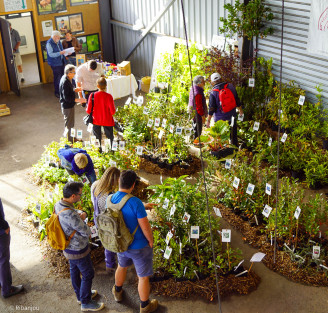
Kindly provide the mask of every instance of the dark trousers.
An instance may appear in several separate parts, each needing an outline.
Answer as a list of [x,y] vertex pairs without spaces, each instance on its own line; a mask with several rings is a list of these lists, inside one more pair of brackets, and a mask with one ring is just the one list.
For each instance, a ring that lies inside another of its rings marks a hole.
[[193,125],[194,137],[195,139],[199,137],[201,135],[202,131],[203,124],[202,121],[202,117],[197,114],[198,115],[194,117],[193,121]]
[[[107,138],[111,140],[111,146],[114,138],[113,131],[113,126],[103,126],[104,128],[105,133]],[[101,131],[101,126],[97,125],[93,125],[93,133],[99,141],[101,145],[102,134]]]
[[106,249],[105,250],[105,263],[107,268],[115,268],[116,266],[116,253],[113,252]]
[[12,278],[10,266],[10,234],[6,234],[1,235],[0,238],[0,277],[1,291],[2,295],[8,295],[10,292],[12,284]]
[[74,260],[69,260],[70,266],[70,273],[72,285],[76,294],[78,301],[81,301],[82,304],[86,304],[90,302],[91,298],[91,294],[92,280],[94,277],[94,270],[90,255],[89,253],[86,257],[80,259]]
[[54,84],[55,94],[58,94],[59,96],[59,86],[61,77],[64,75],[64,65],[60,66],[51,66],[53,72],[54,80]]
[[88,100],[92,92],[93,93],[99,91],[97,90],[90,91],[84,90],[82,92],[83,96],[87,101],[88,104]]

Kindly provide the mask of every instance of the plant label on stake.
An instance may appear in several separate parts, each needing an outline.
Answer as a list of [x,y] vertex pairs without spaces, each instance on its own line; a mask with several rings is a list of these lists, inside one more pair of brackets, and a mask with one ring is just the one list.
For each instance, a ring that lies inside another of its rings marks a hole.
[[231,229],[222,229],[221,235],[222,237],[222,242],[227,242],[227,243],[231,242]]
[[132,98],[130,97],[126,100],[125,105],[129,105],[131,102]]
[[239,114],[238,117],[238,121],[243,121],[244,119],[244,114]]
[[237,189],[238,189],[239,183],[240,183],[240,179],[236,177],[235,176],[233,183],[233,187]]
[[68,128],[65,127],[64,134],[63,132],[63,137],[66,137],[68,134],[68,130],[69,132]]
[[96,136],[90,136],[92,146],[93,145],[95,145],[96,140]]
[[268,146],[271,147],[272,145],[272,137],[270,137],[268,142]]
[[171,101],[171,103],[174,103],[176,100],[176,96],[174,96],[176,95],[172,96]]
[[148,115],[149,113],[149,109],[146,107],[144,107],[143,112],[143,114]]
[[164,253],[164,258],[169,259],[172,252],[172,248],[168,246],[167,246]]
[[155,118],[155,122],[154,126],[157,127],[161,126],[160,125],[160,118]]
[[281,139],[281,143],[282,141],[284,143],[286,140],[288,135],[286,134],[288,133],[284,133]]
[[183,127],[181,127],[177,126],[176,129],[176,134],[181,135],[182,135],[182,133]]
[[119,141],[119,150],[122,150],[120,151],[125,150],[125,141]]
[[247,187],[246,193],[250,195],[251,197],[254,191],[255,185],[250,183],[249,183]]
[[254,254],[251,259],[250,262],[261,262],[263,258],[264,258],[266,254],[265,254],[261,252],[258,252]]
[[169,242],[173,236],[173,233],[172,235],[171,231],[169,231],[166,236],[166,240],[165,241],[168,246],[169,244]]
[[118,145],[117,141],[113,141],[112,148],[113,151],[117,151],[118,149]]
[[54,194],[59,194],[59,187],[57,183],[55,186],[54,192],[56,193]]
[[225,168],[227,169],[231,169],[231,164],[232,160],[231,159],[227,159],[225,163]]
[[82,130],[77,130],[77,139],[78,139],[82,140],[82,136],[83,132]]
[[90,141],[85,141],[84,144],[85,144],[85,148],[91,148],[91,144]]
[[105,139],[105,147],[107,147],[108,151],[111,150],[111,140],[109,139]]
[[213,207],[214,210],[216,215],[220,217],[222,217],[222,215],[219,208],[215,207]]
[[297,207],[294,214],[295,219],[298,219],[301,212],[301,209],[298,205]]
[[230,127],[233,127],[234,126],[234,122],[235,118],[233,115],[231,118],[231,122]]
[[165,132],[163,131],[165,130],[161,130],[158,136],[159,139],[163,139],[162,138]]
[[37,203],[35,209],[36,213],[40,214],[41,212],[41,204],[39,203]]
[[96,226],[95,225],[91,227],[90,226],[91,234],[91,238],[99,237],[98,236],[98,231]]
[[173,216],[176,210],[176,207],[174,203],[173,206],[171,208],[170,212],[170,216]]
[[185,132],[186,136],[191,136],[192,128],[185,128]]
[[81,178],[82,178],[82,183],[85,184],[89,184],[90,181],[89,180],[84,174]]
[[303,106],[305,101],[305,96],[301,95],[300,96],[298,103],[299,105]]
[[117,167],[117,162],[113,160],[110,160],[109,164],[111,168],[112,167]]
[[143,147],[141,146],[137,146],[137,153],[138,155],[142,155],[143,151]]
[[199,226],[191,226],[191,238],[194,239],[199,239]]
[[100,147],[100,143],[99,139],[96,139],[95,142],[95,147],[99,148]]
[[169,203],[169,199],[165,198],[163,205],[163,208],[168,208]]
[[265,206],[262,212],[263,215],[268,218],[272,210],[272,209],[269,205],[265,205]]
[[180,240],[179,245],[179,252],[181,256],[182,254],[182,244]]
[[253,130],[256,131],[258,131],[260,126],[260,123],[258,122],[254,122]]
[[190,218],[190,213],[189,215],[186,211],[183,217],[183,222],[188,223]]
[[249,78],[249,87],[255,87],[255,79],[253,78]]
[[170,133],[172,133],[173,135],[174,129],[174,125],[171,124],[170,127],[170,131],[169,129]]
[[93,124],[89,123],[87,129],[87,130],[90,134],[93,130]]
[[142,105],[144,101],[144,97],[142,96],[138,96],[137,100],[137,104],[138,106],[142,106]]
[[270,184],[266,183],[265,193],[269,195],[271,195],[271,189],[272,189]]
[[179,61],[182,61],[183,57],[183,54],[181,53],[179,53]]
[[147,125],[147,127],[151,127],[152,126],[154,121],[151,119],[149,119]]
[[196,59],[197,59],[196,55],[193,55],[192,59],[191,60],[192,63],[196,63]]
[[165,128],[166,126],[167,120],[165,119],[163,119],[162,124],[162,128]]
[[319,259],[320,255],[320,246],[313,246],[313,251],[312,258],[315,259]]

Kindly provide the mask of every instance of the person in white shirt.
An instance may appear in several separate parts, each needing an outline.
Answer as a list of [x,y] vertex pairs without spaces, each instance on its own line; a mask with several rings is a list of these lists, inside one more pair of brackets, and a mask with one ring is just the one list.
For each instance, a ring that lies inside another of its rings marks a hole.
[[88,103],[88,99],[91,93],[94,92],[98,91],[97,85],[97,81],[99,77],[104,77],[104,72],[102,67],[100,63],[99,65],[95,60],[91,60],[81,65],[77,68],[76,76],[76,80],[77,86],[82,88],[82,92],[79,92],[79,98],[85,98]]

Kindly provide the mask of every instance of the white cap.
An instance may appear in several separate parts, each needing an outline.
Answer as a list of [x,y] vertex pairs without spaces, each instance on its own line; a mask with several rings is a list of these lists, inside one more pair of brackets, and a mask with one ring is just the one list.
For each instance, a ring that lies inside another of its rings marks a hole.
[[211,76],[211,82],[215,82],[220,80],[221,79],[221,75],[218,73],[213,73]]

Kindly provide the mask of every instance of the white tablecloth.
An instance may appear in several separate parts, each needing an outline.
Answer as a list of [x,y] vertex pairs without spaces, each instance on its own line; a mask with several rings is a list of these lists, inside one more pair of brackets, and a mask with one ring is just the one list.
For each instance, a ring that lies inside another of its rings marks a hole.
[[121,98],[127,96],[131,94],[135,97],[135,92],[138,87],[136,80],[133,74],[132,74],[128,76],[112,76],[106,79],[107,83],[107,92],[111,94],[115,100],[116,99]]

